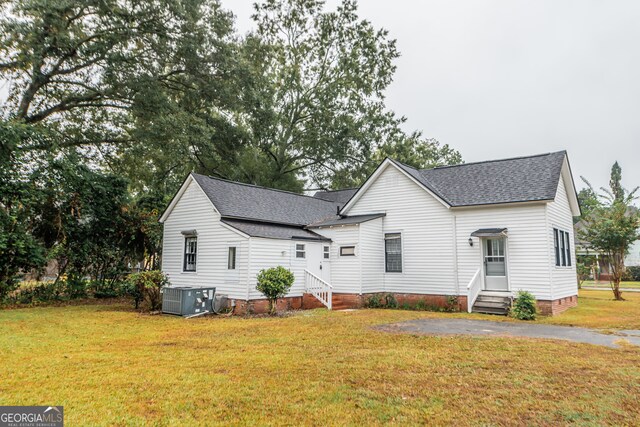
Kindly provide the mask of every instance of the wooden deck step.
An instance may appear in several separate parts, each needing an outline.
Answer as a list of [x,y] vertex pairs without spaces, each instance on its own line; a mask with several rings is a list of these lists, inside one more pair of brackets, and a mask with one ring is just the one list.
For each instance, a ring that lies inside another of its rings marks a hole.
[[481,293],[476,300],[472,308],[472,312],[501,315],[507,315],[511,306],[511,296],[486,295]]

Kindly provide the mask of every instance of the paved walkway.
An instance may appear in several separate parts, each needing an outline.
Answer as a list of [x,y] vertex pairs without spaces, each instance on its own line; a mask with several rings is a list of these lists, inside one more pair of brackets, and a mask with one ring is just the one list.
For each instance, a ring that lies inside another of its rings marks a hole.
[[501,322],[478,320],[454,319],[417,319],[409,321],[379,326],[376,328],[384,331],[432,335],[466,335],[504,337],[521,337],[555,339],[606,346],[615,348],[619,346],[616,341],[625,340],[634,345],[640,346],[640,330],[617,331],[615,335],[611,334],[604,334],[597,331],[585,328],[513,322]]

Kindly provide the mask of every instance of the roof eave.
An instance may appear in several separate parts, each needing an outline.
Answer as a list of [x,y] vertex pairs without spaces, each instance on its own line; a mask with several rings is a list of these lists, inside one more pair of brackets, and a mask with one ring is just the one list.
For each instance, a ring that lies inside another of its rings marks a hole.
[[512,205],[540,204],[545,204],[553,201],[555,199],[548,199],[543,199],[528,200],[516,201],[509,201],[501,202],[485,203],[462,205],[455,205],[451,206],[452,211],[453,210],[470,209],[474,208],[491,207],[495,206],[498,207],[502,207]]

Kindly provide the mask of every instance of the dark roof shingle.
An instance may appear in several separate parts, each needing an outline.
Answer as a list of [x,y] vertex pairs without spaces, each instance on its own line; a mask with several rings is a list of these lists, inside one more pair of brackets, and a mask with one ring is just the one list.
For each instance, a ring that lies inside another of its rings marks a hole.
[[313,197],[328,201],[335,202],[342,205],[346,204],[353,195],[357,192],[358,188],[352,188],[350,189],[319,191],[316,192]]
[[419,170],[395,161],[396,164],[447,203],[454,207],[551,200],[555,198],[560,175],[566,152],[562,151],[553,153],[524,157],[449,166]]
[[293,239],[330,241],[330,239],[300,227],[277,224],[262,223],[237,220],[223,219],[222,222],[252,237],[258,237],[289,240]]
[[274,189],[224,180],[193,173],[194,178],[223,217],[242,218],[274,223],[298,225],[302,226],[325,219],[337,217],[337,203],[331,202],[317,198]]
[[358,224],[386,216],[386,213],[378,213],[376,214],[366,214],[360,215],[346,216],[339,218],[335,218],[329,219],[315,223],[309,225],[310,228],[317,227],[332,226],[341,225],[349,225]]

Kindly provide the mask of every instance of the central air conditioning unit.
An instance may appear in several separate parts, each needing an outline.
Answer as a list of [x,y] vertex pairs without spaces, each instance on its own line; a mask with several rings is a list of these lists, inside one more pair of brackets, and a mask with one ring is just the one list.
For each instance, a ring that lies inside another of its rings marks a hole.
[[216,287],[177,287],[164,287],[162,290],[163,297],[162,302],[162,312],[168,314],[178,315],[186,317],[191,317],[201,315],[208,313],[212,313],[214,308],[213,303],[215,296]]

